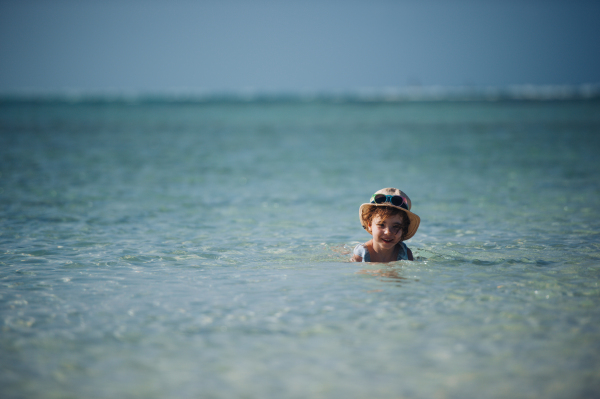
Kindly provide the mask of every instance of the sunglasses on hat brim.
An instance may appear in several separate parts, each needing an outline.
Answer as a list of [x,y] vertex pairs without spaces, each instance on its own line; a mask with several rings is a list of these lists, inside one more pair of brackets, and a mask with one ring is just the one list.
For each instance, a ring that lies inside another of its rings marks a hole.
[[407,201],[404,197],[397,195],[374,194],[371,199],[370,203],[375,204],[383,204],[387,202],[391,204],[402,208],[408,210],[408,205]]

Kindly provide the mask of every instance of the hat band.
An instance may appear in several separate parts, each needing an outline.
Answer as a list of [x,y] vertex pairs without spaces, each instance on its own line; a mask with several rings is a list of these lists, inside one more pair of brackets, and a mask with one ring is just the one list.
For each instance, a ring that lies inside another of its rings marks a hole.
[[402,208],[408,210],[408,204],[405,198],[401,196],[397,195],[374,194],[371,199],[370,203],[375,204],[382,204],[387,202],[391,204]]

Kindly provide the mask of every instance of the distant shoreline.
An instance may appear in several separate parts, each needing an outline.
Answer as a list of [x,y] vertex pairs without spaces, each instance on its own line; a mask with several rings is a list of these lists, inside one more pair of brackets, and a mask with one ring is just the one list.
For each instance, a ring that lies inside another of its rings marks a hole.
[[499,101],[550,101],[595,100],[600,99],[600,83],[577,85],[511,85],[502,87],[488,86],[484,87],[474,86],[412,86],[392,88],[364,88],[345,90],[315,91],[303,90],[296,91],[240,90],[207,91],[198,89],[146,90],[94,90],[72,89],[49,90],[27,89],[8,91],[0,91],[0,103],[143,103],[262,103],[304,103],[320,102],[331,103],[384,103],[407,102],[482,101],[492,102]]

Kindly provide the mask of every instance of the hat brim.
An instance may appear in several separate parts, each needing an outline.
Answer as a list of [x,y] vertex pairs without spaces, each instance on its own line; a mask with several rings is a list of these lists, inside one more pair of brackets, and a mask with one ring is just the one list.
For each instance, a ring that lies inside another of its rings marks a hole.
[[371,234],[368,229],[368,225],[365,220],[363,216],[364,210],[368,207],[380,207],[384,206],[393,208],[398,209],[402,211],[409,217],[410,223],[408,230],[405,236],[402,237],[402,241],[408,240],[414,236],[420,224],[420,217],[417,215],[403,208],[388,203],[380,204],[365,203],[360,206],[359,211],[359,215],[362,226]]

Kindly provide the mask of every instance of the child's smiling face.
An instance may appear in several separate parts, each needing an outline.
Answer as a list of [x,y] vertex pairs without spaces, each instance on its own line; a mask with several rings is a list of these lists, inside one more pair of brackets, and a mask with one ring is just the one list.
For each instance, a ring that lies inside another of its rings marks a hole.
[[373,243],[381,246],[385,248],[393,248],[402,238],[402,231],[403,215],[398,214],[385,218],[385,219],[377,215],[373,217],[370,226],[373,238]]

